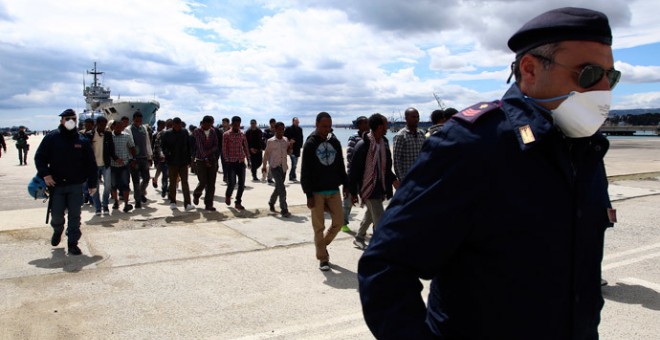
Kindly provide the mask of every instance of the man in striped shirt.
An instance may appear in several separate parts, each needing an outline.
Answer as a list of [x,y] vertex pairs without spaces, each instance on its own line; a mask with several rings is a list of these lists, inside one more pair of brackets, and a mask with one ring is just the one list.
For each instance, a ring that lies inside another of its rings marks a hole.
[[419,117],[419,111],[413,107],[406,109],[405,113],[406,127],[400,130],[394,137],[393,142],[394,146],[393,155],[393,160],[395,173],[399,181],[403,181],[404,177],[415,162],[421,150],[423,144],[426,139],[422,131],[418,129]]
[[245,177],[246,173],[245,160],[250,168],[251,166],[247,141],[244,133],[240,130],[241,118],[237,116],[233,116],[231,122],[231,129],[223,133],[222,153],[225,159],[228,183],[225,196],[225,203],[231,206],[231,200],[234,188],[236,185],[238,176],[238,188],[235,203],[235,207],[238,211],[246,209],[241,205],[243,192],[245,185]]

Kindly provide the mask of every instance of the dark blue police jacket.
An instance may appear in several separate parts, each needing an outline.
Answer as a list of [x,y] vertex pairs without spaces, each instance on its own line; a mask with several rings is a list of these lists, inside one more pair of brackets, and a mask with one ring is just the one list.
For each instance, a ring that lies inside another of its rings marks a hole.
[[[601,264],[605,229],[609,226],[608,210],[610,204],[603,158],[610,144],[600,133],[588,138],[573,139],[565,137],[552,123],[548,112],[542,112],[525,99],[515,83],[500,101],[478,104],[458,114],[426,142],[418,159],[392,200],[359,264],[358,273],[364,317],[370,329],[377,338],[407,339],[443,338],[499,339],[596,339],[603,299],[600,290]],[[432,280],[427,309],[422,299],[420,278]]]
[[98,180],[96,160],[92,149],[89,140],[81,137],[77,130],[68,131],[61,125],[56,129],[44,137],[35,154],[35,163],[39,177],[44,177],[50,174],[56,183],[56,187],[75,184],[81,184],[87,181],[89,188],[96,188]]

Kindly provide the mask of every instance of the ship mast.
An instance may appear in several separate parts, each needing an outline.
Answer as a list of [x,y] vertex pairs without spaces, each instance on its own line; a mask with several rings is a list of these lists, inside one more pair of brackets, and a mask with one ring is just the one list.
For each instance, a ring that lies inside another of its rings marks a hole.
[[96,62],[94,62],[94,66],[92,71],[87,70],[87,74],[92,74],[93,76],[93,86],[95,87],[99,86],[97,80],[97,75],[100,75],[104,73],[105,72],[101,72],[97,71],[96,64]]

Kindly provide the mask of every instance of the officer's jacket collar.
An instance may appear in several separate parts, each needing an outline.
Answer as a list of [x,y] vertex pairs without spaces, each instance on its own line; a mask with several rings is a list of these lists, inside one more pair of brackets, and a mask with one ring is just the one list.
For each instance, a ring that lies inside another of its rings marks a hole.
[[553,124],[552,119],[531,103],[525,100],[523,94],[517,84],[513,84],[503,97],[502,100],[501,108],[512,127],[513,131],[516,135],[522,150],[527,150],[532,148],[556,129]]

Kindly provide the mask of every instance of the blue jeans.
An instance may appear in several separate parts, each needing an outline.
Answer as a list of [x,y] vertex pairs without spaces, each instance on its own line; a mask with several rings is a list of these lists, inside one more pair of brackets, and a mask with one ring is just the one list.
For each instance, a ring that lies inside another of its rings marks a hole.
[[162,175],[161,184],[161,188],[163,195],[164,198],[167,194],[169,190],[168,182],[169,184],[169,179],[168,164],[163,161],[164,162],[159,162],[157,166],[161,171]]
[[51,225],[54,230],[58,232],[63,231],[65,220],[64,214],[65,210],[68,212],[68,221],[66,233],[69,246],[77,245],[81,235],[80,227],[81,219],[81,206],[83,201],[82,194],[82,184],[72,184],[74,185],[58,186],[51,190]]
[[296,168],[298,161],[299,157],[292,154],[290,155],[291,163],[291,168],[289,174],[289,180],[292,181],[296,180],[297,179],[296,172]]
[[245,187],[245,183],[246,167],[244,163],[236,162],[226,162],[227,178],[228,182],[225,197],[231,197],[233,193],[234,188],[237,182],[237,176],[238,178],[238,186],[237,193],[235,201],[236,204],[240,204],[242,201],[242,195]]
[[97,188],[97,190],[93,197],[94,204],[97,211],[101,211],[101,206],[104,210],[108,210],[108,204],[109,200],[110,190],[112,186],[111,171],[111,167],[98,166],[98,176],[102,176],[103,180],[103,192],[102,201],[101,203],[100,190],[100,184]]

